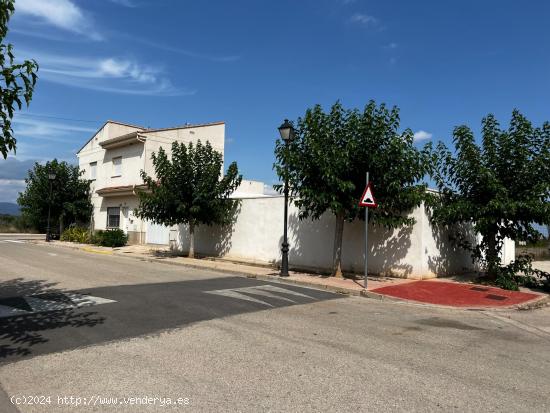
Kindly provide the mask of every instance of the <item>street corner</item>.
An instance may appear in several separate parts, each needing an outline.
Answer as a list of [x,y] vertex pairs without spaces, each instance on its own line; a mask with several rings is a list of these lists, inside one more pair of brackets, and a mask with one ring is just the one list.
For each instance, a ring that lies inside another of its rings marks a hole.
[[435,280],[424,280],[392,285],[373,289],[372,293],[391,298],[427,304],[461,308],[476,309],[505,308],[529,305],[547,299],[549,295],[541,293],[505,290],[495,287],[466,283],[451,282]]

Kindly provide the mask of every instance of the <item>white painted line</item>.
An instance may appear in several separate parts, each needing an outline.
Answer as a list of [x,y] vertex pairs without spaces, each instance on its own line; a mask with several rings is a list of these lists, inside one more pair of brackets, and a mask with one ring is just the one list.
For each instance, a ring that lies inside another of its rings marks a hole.
[[74,305],[73,305],[59,301],[47,300],[39,298],[33,297],[25,297],[25,301],[31,306],[34,312],[39,312],[50,311],[61,310],[69,308],[74,308]]
[[52,256],[56,256],[59,254],[53,253],[48,253],[48,255]]
[[22,244],[26,242],[19,240],[4,240],[4,242],[17,243],[19,243]]
[[297,302],[290,299],[259,288],[257,287],[247,287],[245,288],[240,288],[233,291],[235,291],[253,294],[256,295],[263,296],[293,303]]
[[260,289],[286,294],[293,295],[310,299],[315,300],[317,300],[313,297],[309,296],[305,294],[294,291],[271,285],[261,285],[254,288]]
[[266,302],[249,296],[230,289],[226,289],[228,290],[222,290],[206,291],[206,293],[211,294],[213,294],[236,299],[254,302],[271,307],[273,307],[274,306]]
[[43,312],[60,310],[105,304],[117,302],[117,301],[89,295],[72,293],[59,293],[70,299],[72,303],[68,302],[58,301],[52,299],[40,298],[32,296],[26,296],[22,297],[32,309],[34,311],[27,311],[9,306],[0,305],[0,318],[38,313]]
[[81,294],[71,293],[64,293],[64,295],[71,299],[75,304],[78,307],[97,305],[113,303],[117,301],[104,298]]
[[7,306],[0,305],[0,318],[15,316],[20,315],[30,314],[30,312],[16,308]]

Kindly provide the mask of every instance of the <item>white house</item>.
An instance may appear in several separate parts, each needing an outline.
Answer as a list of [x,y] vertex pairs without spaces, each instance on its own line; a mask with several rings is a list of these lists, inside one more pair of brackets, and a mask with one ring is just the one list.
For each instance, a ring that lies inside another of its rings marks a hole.
[[209,141],[215,150],[224,153],[225,122],[180,126],[171,128],[153,129],[108,120],[88,141],[77,153],[80,169],[85,171],[85,177],[92,180],[93,229],[121,228],[128,235],[129,243],[145,243],[168,244],[169,232],[168,228],[142,220],[135,216],[133,210],[139,205],[135,190],[143,183],[139,171],[144,170],[151,176],[155,175],[150,155],[162,147],[170,154],[172,141],[186,142]]

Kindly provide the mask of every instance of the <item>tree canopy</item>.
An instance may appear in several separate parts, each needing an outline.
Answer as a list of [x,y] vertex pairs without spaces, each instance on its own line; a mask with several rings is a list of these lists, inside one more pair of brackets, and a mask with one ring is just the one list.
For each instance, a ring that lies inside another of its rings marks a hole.
[[514,109],[508,130],[502,129],[493,115],[489,115],[482,120],[482,141],[477,143],[470,128],[464,125],[456,127],[453,132],[454,154],[441,141],[432,153],[432,175],[440,191],[440,196],[432,197],[433,222],[445,225],[473,223],[475,230],[484,237],[479,245],[462,244],[470,249],[475,259],[486,262],[488,272],[492,277],[497,274],[500,264],[499,254],[505,236],[515,240],[527,240],[540,235],[532,224],[550,225],[550,123],[546,122],[540,127],[534,127],[530,121],[518,111]]
[[16,139],[13,133],[11,122],[15,112],[16,108],[21,110],[23,102],[28,106],[32,98],[37,78],[38,64],[33,60],[26,60],[21,63],[14,64],[15,58],[13,51],[13,45],[3,43],[8,31],[7,26],[10,18],[14,11],[14,0],[0,0],[0,113],[2,125],[2,133],[0,136],[0,152],[5,159],[10,151],[16,151]]
[[[55,159],[43,165],[35,163],[34,168],[28,172],[25,191],[20,194],[17,201],[20,206],[23,219],[38,230],[44,231],[47,225],[48,207],[51,200],[51,226],[59,225],[60,234],[66,225],[76,223],[85,224],[89,222],[92,212],[92,205],[90,201],[90,181],[81,178],[82,173],[77,166],[71,165],[65,162],[59,162]],[[51,183],[52,190],[50,199],[50,182],[47,176],[51,173],[55,173],[55,178]]]
[[[371,100],[362,111],[345,109],[339,102],[335,103],[327,114],[319,104],[306,111],[305,115],[296,121],[296,138],[287,144],[277,139],[275,151],[276,158],[275,169],[281,180],[288,179],[294,202],[299,209],[299,219],[318,218],[328,210],[336,216],[335,247],[333,269],[334,275],[341,275],[341,246],[344,220],[363,219],[363,210],[357,205],[365,185],[365,172],[369,172],[379,206],[369,214],[369,221],[390,228],[414,224],[414,219],[405,214],[423,201],[426,185],[418,183],[426,174],[425,155],[414,147],[412,130],[400,131],[399,109],[395,107],[388,109],[384,104],[378,105]],[[282,190],[281,184],[276,189]]]
[[194,256],[194,231],[196,226],[200,224],[212,225],[226,223],[230,212],[235,206],[237,201],[228,198],[241,183],[242,177],[238,172],[236,161],[230,164],[225,175],[222,176],[223,159],[222,154],[212,148],[209,142],[202,144],[199,140],[196,145],[176,142],[172,143],[170,159],[164,149],[160,148],[158,153],[152,155],[155,176],[149,176],[145,171],[141,170],[141,176],[147,186],[147,190],[138,192],[140,203],[136,213],[139,217],[168,226],[188,223],[191,243],[189,253],[190,257]]

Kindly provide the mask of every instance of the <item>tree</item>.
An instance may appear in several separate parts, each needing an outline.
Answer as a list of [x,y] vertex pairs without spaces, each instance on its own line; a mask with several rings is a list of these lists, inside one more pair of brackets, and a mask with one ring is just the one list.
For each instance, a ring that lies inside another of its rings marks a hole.
[[33,60],[27,60],[18,64],[14,64],[15,57],[13,53],[13,48],[12,44],[3,44],[8,31],[7,25],[10,18],[14,11],[14,0],[0,0],[0,82],[2,86],[0,90],[0,115],[2,123],[2,133],[0,137],[0,152],[5,159],[10,151],[16,151],[16,139],[13,134],[11,123],[16,107],[21,111],[23,99],[28,107],[32,97],[37,78],[38,64]]
[[[299,219],[319,219],[327,210],[336,215],[336,221],[333,258],[333,275],[342,277],[341,262],[344,221],[351,221],[357,218],[364,219],[362,209],[357,205],[365,184],[365,173],[369,171],[376,193],[378,208],[369,213],[369,221],[390,228],[414,224],[414,219],[404,214],[422,202],[426,187],[416,183],[426,175],[425,156],[413,146],[413,133],[409,130],[399,133],[399,111],[397,107],[389,109],[383,104],[378,107],[374,101],[370,101],[363,110],[345,110],[339,102],[333,105],[329,113],[325,113],[320,105],[307,110],[304,117],[298,119],[295,139],[287,145],[277,139],[275,151],[276,158],[275,169],[281,180],[288,179],[294,202],[299,209]],[[282,190],[282,186],[277,184],[276,189]]]
[[508,130],[502,130],[494,116],[490,114],[482,120],[482,142],[478,144],[471,129],[465,125],[456,127],[453,133],[454,155],[441,141],[432,153],[433,167],[431,173],[441,193],[432,200],[433,222],[450,226],[462,223],[473,223],[476,232],[482,235],[482,241],[477,245],[461,244],[470,250],[474,259],[485,263],[488,275],[494,279],[499,272],[500,262],[499,254],[505,237],[517,240],[526,240],[540,236],[532,224],[550,225],[550,129],[550,123],[546,122],[541,128],[534,127],[519,111],[514,110]]
[[208,141],[203,145],[199,140],[195,146],[192,142],[187,147],[184,143],[172,142],[171,161],[164,150],[160,148],[157,154],[153,153],[152,157],[155,173],[155,177],[148,176],[145,171],[141,170],[141,176],[147,186],[147,190],[138,192],[140,204],[136,211],[137,216],[159,224],[169,226],[183,224],[188,224],[190,237],[189,257],[194,258],[194,236],[196,227],[201,224],[210,225],[227,223],[230,213],[235,207],[238,201],[229,199],[229,197],[241,183],[242,176],[238,174],[238,168],[235,161],[230,164],[225,175],[222,176],[223,159],[222,154],[214,150]]
[[[92,212],[92,205],[90,201],[90,181],[81,178],[82,173],[77,166],[71,165],[65,162],[59,162],[55,159],[43,165],[35,163],[34,168],[28,172],[25,191],[20,193],[17,201],[21,208],[23,219],[38,230],[42,231],[46,229],[47,225],[48,207],[51,201],[51,220],[52,225],[58,224],[60,235],[66,225],[76,223],[85,224],[89,222]],[[51,183],[52,190],[50,199],[50,182],[47,176],[51,173],[55,173],[55,178]]]

